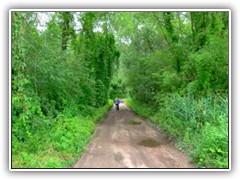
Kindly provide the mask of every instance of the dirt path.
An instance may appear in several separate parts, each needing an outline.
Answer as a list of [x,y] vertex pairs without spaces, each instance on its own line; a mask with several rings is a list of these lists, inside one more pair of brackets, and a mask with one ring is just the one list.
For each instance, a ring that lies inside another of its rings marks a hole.
[[120,106],[120,111],[117,111],[113,108],[108,112],[105,118],[99,125],[96,130],[94,140],[89,145],[87,151],[83,154],[81,158],[72,168],[194,168],[194,165],[191,163],[189,158],[174,147],[167,139],[166,135],[149,126],[148,123],[132,112],[125,104],[121,103]]

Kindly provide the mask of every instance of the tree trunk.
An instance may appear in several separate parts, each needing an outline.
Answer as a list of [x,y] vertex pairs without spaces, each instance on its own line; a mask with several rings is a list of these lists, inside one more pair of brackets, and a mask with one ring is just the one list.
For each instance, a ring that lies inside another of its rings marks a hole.
[[65,51],[67,48],[67,43],[69,38],[70,32],[70,16],[71,16],[70,12],[63,12],[61,13],[62,15],[63,20],[62,29],[62,48],[61,46],[62,51]]

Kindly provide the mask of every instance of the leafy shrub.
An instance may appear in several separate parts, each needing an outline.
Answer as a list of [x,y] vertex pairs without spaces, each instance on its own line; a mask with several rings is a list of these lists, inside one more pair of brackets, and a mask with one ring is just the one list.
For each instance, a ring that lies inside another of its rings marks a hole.
[[206,124],[202,129],[200,133],[196,134],[191,140],[195,142],[192,149],[193,149],[191,153],[190,154],[194,161],[195,162],[201,167],[216,168],[227,168],[228,166],[228,128],[227,130],[228,125],[226,121],[224,120],[223,120],[220,126],[214,126],[213,124],[207,123]]
[[152,114],[153,109],[146,105],[138,101],[130,99],[129,97],[128,99],[125,100],[127,101],[125,101],[128,106],[134,110],[132,111],[134,111],[138,114],[143,117],[150,117]]
[[71,112],[71,107],[63,114],[58,115],[55,119],[46,119],[42,120],[43,123],[41,127],[42,129],[33,134],[28,140],[23,143],[19,142],[15,136],[13,136],[13,141],[14,147],[12,150],[12,167],[15,168],[63,168],[71,166],[74,162],[85,150],[87,143],[91,140],[93,132],[95,128],[96,123],[100,120],[112,105],[114,101],[109,100],[107,104],[103,107],[96,109],[93,116],[85,117],[81,115],[75,116],[75,111]]

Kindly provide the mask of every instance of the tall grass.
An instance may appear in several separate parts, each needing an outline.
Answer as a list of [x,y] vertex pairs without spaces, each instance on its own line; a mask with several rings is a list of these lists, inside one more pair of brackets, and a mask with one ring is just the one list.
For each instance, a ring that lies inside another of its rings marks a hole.
[[155,114],[151,114],[148,109],[148,113],[144,113],[144,108],[140,102],[137,109],[135,103],[128,101],[131,108],[137,112],[143,115],[166,130],[170,135],[177,138],[177,144],[178,148],[186,152],[199,167],[204,168],[228,168],[228,126],[228,97],[216,97],[218,96],[204,97],[199,99],[195,99],[190,96],[182,97],[176,94],[166,98],[163,104]]
[[160,125],[165,129],[173,136],[178,137],[180,144],[179,146],[189,153],[194,162],[198,164],[200,167],[221,168],[228,168],[228,99],[221,97],[206,97],[196,100],[192,97],[182,97],[178,95],[172,95],[164,104],[164,108],[161,108],[159,112],[160,117]]

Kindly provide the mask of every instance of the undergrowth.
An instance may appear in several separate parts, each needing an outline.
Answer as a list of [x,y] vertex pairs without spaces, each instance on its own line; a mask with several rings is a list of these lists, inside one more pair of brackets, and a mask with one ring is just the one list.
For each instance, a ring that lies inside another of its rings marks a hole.
[[176,146],[181,150],[188,154],[195,164],[200,168],[228,168],[228,101],[227,97],[207,97],[198,99],[198,100],[191,97],[182,97],[178,95],[173,95],[165,99],[162,107],[155,113],[152,108],[131,99],[128,99],[125,103],[137,113],[147,118],[151,121],[160,126],[165,130],[173,137],[177,138]]
[[71,109],[66,110],[65,113],[59,115],[55,118],[44,119],[44,126],[27,140],[24,142],[19,142],[16,137],[12,136],[12,168],[66,168],[71,167],[76,160],[85,150],[88,143],[91,139],[96,125],[112,105],[114,103],[110,100],[107,105],[94,111],[92,116],[71,115]]

